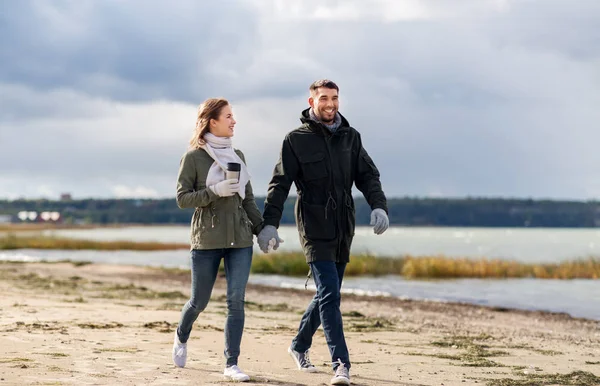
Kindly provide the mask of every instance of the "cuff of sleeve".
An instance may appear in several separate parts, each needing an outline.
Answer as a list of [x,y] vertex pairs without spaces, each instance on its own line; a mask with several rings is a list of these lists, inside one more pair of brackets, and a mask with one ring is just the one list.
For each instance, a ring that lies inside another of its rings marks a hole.
[[272,218],[270,219],[265,218],[264,220],[263,227],[269,225],[273,226],[276,228],[280,227],[279,226],[279,221],[275,219]]
[[383,211],[387,214],[385,215],[389,215],[387,207],[383,206],[379,206],[377,205],[372,208],[372,211],[376,209],[384,210]]
[[253,227],[253,234],[258,236],[258,235],[262,230],[264,227],[264,223],[261,223]]
[[220,197],[215,193],[213,185],[212,185],[207,188],[207,190],[208,194],[211,201],[215,200]]

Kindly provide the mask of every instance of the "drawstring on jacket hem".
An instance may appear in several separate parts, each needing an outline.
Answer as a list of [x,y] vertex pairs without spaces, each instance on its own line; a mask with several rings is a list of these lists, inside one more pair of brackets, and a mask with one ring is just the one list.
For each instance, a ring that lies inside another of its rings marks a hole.
[[307,290],[307,288],[308,282],[311,277],[312,273],[311,267],[309,265],[309,270],[307,276],[307,278],[305,284],[305,290]]
[[332,196],[330,191],[328,194],[328,198],[325,207],[325,219],[329,218],[328,217],[328,209],[331,201],[331,206],[333,210],[336,210],[337,208],[337,204],[334,198]]

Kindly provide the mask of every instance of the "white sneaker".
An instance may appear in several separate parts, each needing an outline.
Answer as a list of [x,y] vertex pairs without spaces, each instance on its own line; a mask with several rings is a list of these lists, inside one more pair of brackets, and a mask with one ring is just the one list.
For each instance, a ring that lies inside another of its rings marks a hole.
[[242,371],[237,365],[232,365],[234,366],[227,367],[225,368],[224,373],[224,377],[229,378],[236,381],[242,382],[249,381],[250,377],[244,373]]
[[338,367],[336,369],[334,377],[331,380],[330,384],[333,385],[350,385],[350,380],[349,369],[345,367],[345,366],[344,362],[343,364],[339,358],[337,363],[339,363]]
[[183,368],[185,366],[187,357],[187,343],[181,343],[178,337],[177,330],[175,331],[174,342],[172,352],[172,356],[174,364],[179,367]]

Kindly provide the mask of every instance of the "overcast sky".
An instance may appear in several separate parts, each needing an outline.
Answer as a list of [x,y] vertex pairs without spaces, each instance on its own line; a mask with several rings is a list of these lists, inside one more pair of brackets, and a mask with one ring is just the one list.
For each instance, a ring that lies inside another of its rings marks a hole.
[[299,125],[299,112],[307,106],[308,85],[318,78],[330,78],[340,85],[340,111],[362,134],[364,144],[381,171],[383,187],[388,196],[465,196],[600,199],[600,0],[325,0],[137,1],[97,0],[29,1],[3,1],[0,20],[0,198],[56,198],[65,191],[76,197],[174,197],[179,159],[185,151],[194,126],[197,106],[207,97],[222,96],[230,99],[238,122],[233,143],[245,153],[257,195],[264,195],[285,134]]

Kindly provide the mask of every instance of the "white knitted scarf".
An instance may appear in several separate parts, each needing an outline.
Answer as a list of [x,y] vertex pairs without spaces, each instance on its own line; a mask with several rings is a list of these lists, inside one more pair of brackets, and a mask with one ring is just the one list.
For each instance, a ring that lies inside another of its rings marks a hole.
[[224,180],[228,162],[233,162],[241,164],[239,183],[240,183],[240,190],[239,195],[243,200],[245,197],[245,187],[251,177],[245,164],[235,152],[232,146],[231,138],[225,137],[218,137],[209,132],[204,135],[205,144],[201,146],[211,157],[215,161],[209,170],[206,181],[206,186],[208,187]]

